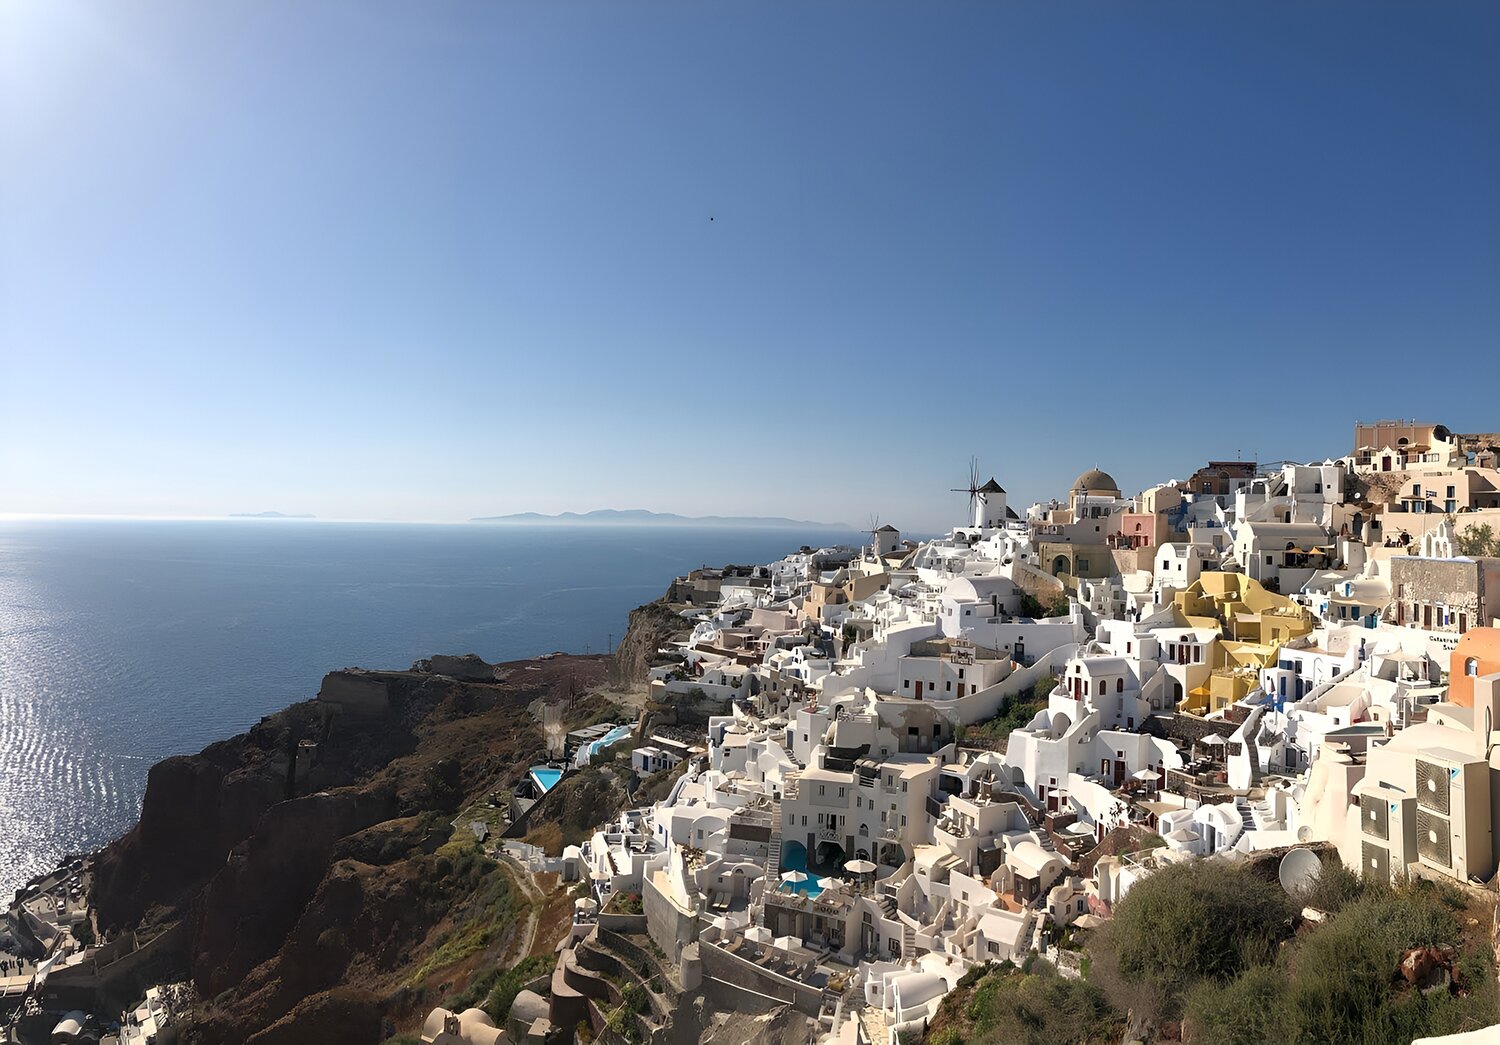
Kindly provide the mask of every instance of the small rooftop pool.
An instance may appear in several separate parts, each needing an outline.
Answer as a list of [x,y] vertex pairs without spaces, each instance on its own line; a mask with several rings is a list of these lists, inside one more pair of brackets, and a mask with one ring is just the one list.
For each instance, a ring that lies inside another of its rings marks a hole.
[[554,767],[536,766],[530,769],[530,776],[538,788],[544,793],[548,791],[558,783],[563,771]]

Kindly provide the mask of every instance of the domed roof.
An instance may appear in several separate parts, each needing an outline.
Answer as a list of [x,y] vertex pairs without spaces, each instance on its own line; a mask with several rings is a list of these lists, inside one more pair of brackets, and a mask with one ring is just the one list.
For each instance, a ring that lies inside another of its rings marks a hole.
[[1109,474],[1102,471],[1097,468],[1093,468],[1079,475],[1073,485],[1072,489],[1092,493],[1110,493],[1118,495],[1120,491],[1115,481]]

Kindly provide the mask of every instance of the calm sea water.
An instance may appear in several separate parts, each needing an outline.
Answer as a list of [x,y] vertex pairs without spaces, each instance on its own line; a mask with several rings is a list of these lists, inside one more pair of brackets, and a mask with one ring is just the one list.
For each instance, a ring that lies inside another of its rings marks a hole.
[[489,660],[516,659],[550,651],[600,652],[623,634],[629,609],[662,594],[672,577],[704,564],[772,561],[803,544],[855,541],[857,537],[787,531],[531,528],[234,520],[205,522],[0,521],[0,898],[68,852],[96,848],[124,831],[136,818],[149,766],[166,755],[189,752],[242,731],[268,713],[315,694],[324,672],[346,666],[401,668],[433,652],[475,652]]

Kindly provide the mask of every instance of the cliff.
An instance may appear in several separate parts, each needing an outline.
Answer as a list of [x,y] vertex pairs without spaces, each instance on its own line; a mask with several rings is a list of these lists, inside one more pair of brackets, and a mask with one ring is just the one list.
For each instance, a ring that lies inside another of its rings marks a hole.
[[[444,988],[456,912],[489,921],[470,955],[501,954],[516,908],[507,878],[451,820],[470,803],[518,783],[545,751],[543,736],[527,706],[588,691],[604,683],[606,657],[558,657],[496,666],[489,681],[472,681],[432,672],[334,672],[325,681],[320,697],[272,715],[241,736],[152,768],[139,824],[97,857],[93,897],[101,926],[113,931],[184,925],[178,963],[208,1002],[183,1033],[184,1043],[375,1041],[389,1026],[407,1024],[423,1003],[426,983]],[[573,698],[569,714],[593,714],[602,700]]]
[[614,653],[614,662],[610,682],[618,688],[627,688],[645,684],[650,666],[657,650],[675,638],[687,637],[691,629],[686,620],[662,598],[631,611],[626,633]]

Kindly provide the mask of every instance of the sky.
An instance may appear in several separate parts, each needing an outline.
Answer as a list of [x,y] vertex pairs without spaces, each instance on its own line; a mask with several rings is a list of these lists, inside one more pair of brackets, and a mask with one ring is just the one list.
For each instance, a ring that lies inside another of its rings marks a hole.
[[1500,8],[1491,2],[872,3],[186,2],[8,0],[0,4],[0,513],[207,515],[270,510],[345,518],[459,520],[478,515],[636,507],[690,514],[778,515],[933,531],[961,522],[971,456],[1021,504],[1063,494],[1076,474],[1097,464],[1130,493],[1216,458],[1315,459],[1349,452],[1355,420],[1412,416],[1463,431],[1500,429],[1494,382],[1500,327]]

